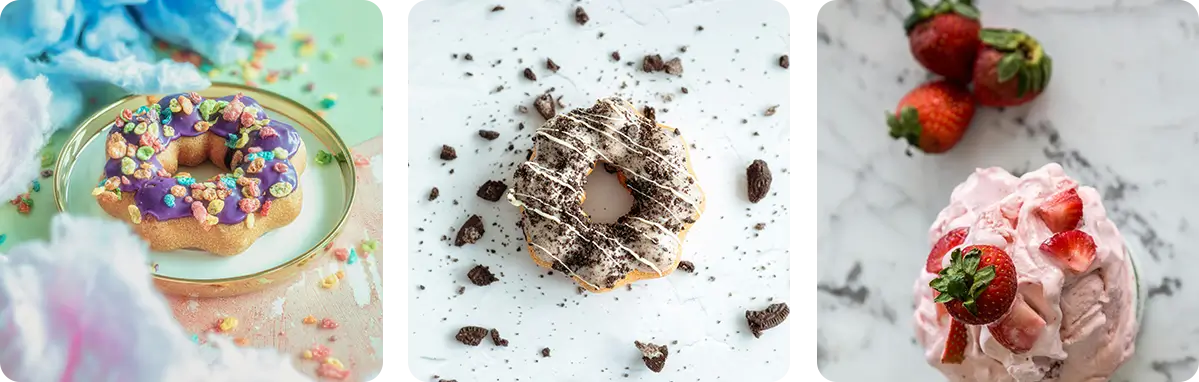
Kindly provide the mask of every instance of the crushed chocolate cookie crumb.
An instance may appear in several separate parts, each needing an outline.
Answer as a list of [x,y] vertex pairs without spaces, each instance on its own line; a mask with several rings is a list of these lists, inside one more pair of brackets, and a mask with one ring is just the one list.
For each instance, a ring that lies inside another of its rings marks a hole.
[[760,338],[763,331],[776,327],[784,321],[789,315],[789,307],[784,303],[770,304],[765,310],[757,311],[747,310],[745,314],[750,329],[755,338]]
[[620,61],[621,60],[621,56],[618,51],[613,51],[610,56],[611,56],[612,60],[616,61]]
[[690,261],[682,260],[684,261],[680,261],[677,267],[680,270],[690,273],[694,273],[695,269],[695,268],[694,264]]
[[454,338],[465,345],[474,346],[478,346],[484,337],[486,337],[489,333],[488,329],[475,326],[465,326],[460,329]]
[[476,195],[481,198],[488,201],[495,202],[501,199],[508,187],[503,181],[488,180],[477,190]]
[[753,203],[756,203],[763,199],[769,192],[772,180],[772,176],[768,167],[765,161],[758,159],[753,162],[746,170],[747,178],[747,188],[749,200]]
[[664,69],[667,74],[681,76],[683,69],[682,64],[680,58],[676,57],[668,61],[664,64]]
[[781,105],[775,105],[767,108],[764,113],[764,116],[768,116],[767,117],[775,115],[777,111],[777,108]]
[[531,69],[532,68],[526,68],[523,70],[523,74],[525,78],[531,81],[535,81],[538,79],[537,78],[535,74]]
[[477,265],[468,272],[468,279],[474,284],[478,286],[487,286],[494,282],[498,281],[494,274],[490,272],[489,267]]
[[505,10],[505,9],[502,5],[498,5],[493,8],[492,8],[491,12],[496,12]]
[[696,30],[699,31],[704,31],[704,27],[701,25],[699,26],[697,26]]
[[664,69],[664,63],[662,57],[657,54],[652,55],[646,55],[643,60],[642,67],[643,72],[653,72],[660,71]]
[[581,25],[585,25],[589,21],[589,17],[585,11],[582,7],[577,7],[575,11],[575,21]]
[[550,357],[550,352],[551,352],[550,348],[546,347],[546,348],[541,349],[541,353],[542,357]]
[[468,53],[464,55],[463,58],[464,59],[468,61],[473,61],[473,56],[470,54]]
[[456,293],[459,295],[463,295],[465,291],[465,286],[460,286]]
[[441,149],[440,155],[440,159],[445,160],[453,160],[457,158],[456,150],[452,147],[447,145],[443,145]]
[[753,228],[756,230],[762,230],[766,227],[766,223],[756,223]]
[[498,330],[494,328],[490,330],[490,337],[494,345],[507,347],[509,345],[509,341],[500,337]]
[[543,118],[548,120],[556,115],[556,111],[552,97],[549,93],[547,93],[537,97],[534,103],[534,107]]
[[428,198],[429,202],[434,200],[438,197],[440,193],[438,188],[437,187],[433,187],[430,192]]
[[478,215],[472,215],[461,227],[457,234],[454,245],[460,247],[466,244],[474,244],[485,232],[483,223],[481,219]]
[[546,68],[551,71],[556,73],[560,68],[555,62],[550,59],[547,58],[546,63]]
[[565,104],[561,101],[564,96],[559,96],[555,99],[555,103],[558,109],[562,109],[564,110],[567,108]]
[[493,140],[499,137],[499,133],[497,131],[487,130],[479,130],[478,135],[479,133],[479,136],[488,140]]
[[643,109],[642,114],[648,119],[656,122],[656,110],[652,107],[648,106],[644,106]]
[[643,343],[639,341],[635,341],[635,345],[642,354],[643,355],[642,359],[648,369],[656,373],[660,372],[664,369],[665,362],[669,353],[666,345],[657,345],[650,343]]
[[517,109],[519,113],[520,113],[524,114],[528,112],[528,108],[526,106],[520,105]]
[[787,55],[782,55],[779,59],[779,66],[785,69],[789,68],[789,56]]
[[684,87],[683,87],[679,90],[684,94],[689,94],[689,92],[688,88]]

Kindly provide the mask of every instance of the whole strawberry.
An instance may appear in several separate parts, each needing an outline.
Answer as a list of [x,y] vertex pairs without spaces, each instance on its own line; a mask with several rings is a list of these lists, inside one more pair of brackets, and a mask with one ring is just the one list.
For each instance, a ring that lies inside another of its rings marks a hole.
[[912,90],[901,99],[894,114],[887,113],[886,117],[891,137],[906,140],[912,145],[927,153],[942,153],[947,151],[960,141],[976,112],[973,97],[964,86],[944,80],[939,80],[923,84]]
[[970,4],[970,0],[942,0],[931,8],[920,0],[910,0],[914,11],[905,21],[905,29],[909,38],[910,50],[915,59],[929,71],[960,83],[968,83],[971,78],[980,41],[979,34],[981,27],[979,20],[979,12]]
[[974,68],[973,80],[975,95],[981,105],[999,107],[1020,105],[1032,100],[1042,93],[1048,84],[1052,73],[1052,60],[1045,52],[1037,40],[1025,33],[1014,29],[995,29],[987,28],[980,31],[981,46]]
[[950,315],[955,319],[969,325],[984,325],[997,321],[1009,312],[1017,291],[1017,274],[1010,256],[1003,250],[997,247],[988,245],[976,245],[954,250],[951,254],[951,264],[939,272],[939,276],[928,284],[938,293],[934,302],[943,304]]

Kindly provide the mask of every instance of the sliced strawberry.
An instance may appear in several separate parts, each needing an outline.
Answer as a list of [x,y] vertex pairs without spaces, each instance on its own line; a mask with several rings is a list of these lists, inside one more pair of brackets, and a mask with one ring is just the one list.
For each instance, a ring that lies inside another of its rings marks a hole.
[[966,325],[959,321],[955,320],[951,320],[951,324],[949,334],[945,344],[945,348],[941,357],[941,362],[948,364],[960,364],[964,360],[968,337],[968,331]]
[[1008,315],[992,324],[988,325],[988,329],[992,336],[1003,346],[1014,353],[1021,354],[1030,350],[1036,342],[1046,323],[1043,318],[1039,315],[1022,299],[1014,303]]
[[1037,212],[1038,216],[1042,219],[1051,231],[1055,233],[1073,229],[1077,227],[1082,217],[1082,202],[1075,189],[1073,188],[1057,194],[1053,196],[1038,207]]
[[969,232],[969,227],[960,227],[950,231],[941,237],[933,247],[928,256],[926,264],[926,271],[932,273],[938,273],[942,268],[942,260],[947,253],[952,249],[962,244]]
[[1090,266],[1096,254],[1097,247],[1092,237],[1088,234],[1080,230],[1069,230],[1054,235],[1041,244],[1040,250],[1063,267],[1069,270],[1074,274],[1084,273]]

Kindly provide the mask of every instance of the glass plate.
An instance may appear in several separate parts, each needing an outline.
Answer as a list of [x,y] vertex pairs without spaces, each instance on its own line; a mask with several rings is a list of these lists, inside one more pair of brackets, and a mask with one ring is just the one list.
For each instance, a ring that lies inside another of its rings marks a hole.
[[[283,96],[267,91],[235,84],[215,83],[211,88],[197,92],[206,97],[220,97],[240,92],[262,104],[271,118],[295,126],[307,148],[308,165],[300,180],[304,192],[301,212],[291,224],[266,233],[244,252],[235,256],[223,257],[197,250],[151,251],[149,260],[156,284],[163,292],[201,297],[227,296],[255,291],[274,283],[281,282],[295,275],[330,243],[345,223],[355,194],[355,168],[349,161],[317,166],[314,161],[318,150],[324,150],[352,160],[348,147],[324,120],[307,108]],[[97,217],[118,221],[104,212],[90,192],[101,178],[104,162],[104,135],[122,109],[134,109],[147,104],[146,96],[128,96],[104,108],[84,121],[64,144],[55,167],[54,197],[59,210],[73,215]],[[207,163],[200,166],[180,169],[195,174],[198,179],[217,174],[216,167]]]

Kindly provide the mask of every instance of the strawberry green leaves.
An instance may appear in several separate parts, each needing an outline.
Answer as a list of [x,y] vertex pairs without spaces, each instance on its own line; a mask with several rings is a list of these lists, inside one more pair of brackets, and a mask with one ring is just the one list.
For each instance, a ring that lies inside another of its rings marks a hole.
[[938,277],[929,282],[929,286],[940,293],[935,299],[935,303],[945,303],[955,300],[961,301],[963,307],[974,314],[978,314],[976,305],[976,301],[995,278],[995,267],[991,265],[978,269],[982,252],[977,249],[972,249],[963,255],[960,249],[955,249],[951,254],[950,266],[941,270]]
[[895,139],[904,139],[914,146],[918,146],[922,127],[919,121],[917,108],[909,106],[905,106],[900,111],[898,115],[892,114],[889,112],[885,113],[887,123],[890,129],[890,136]]
[[914,11],[905,19],[904,26],[906,32],[910,33],[915,26],[937,15],[949,13],[955,13],[964,17],[977,20],[980,16],[979,11],[972,5],[970,0],[942,0],[935,5],[931,7],[920,0],[909,0]]
[[998,65],[996,70],[999,82],[1003,83],[1012,80],[1018,81],[1017,96],[1021,97],[1028,93],[1040,93],[1048,84],[1052,71],[1052,60],[1043,50],[1039,43],[1029,35],[1016,29],[999,29],[987,28],[981,30],[979,34],[980,39],[984,45],[1004,54]]

